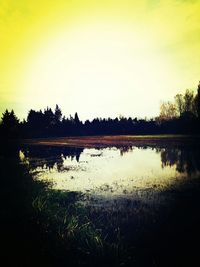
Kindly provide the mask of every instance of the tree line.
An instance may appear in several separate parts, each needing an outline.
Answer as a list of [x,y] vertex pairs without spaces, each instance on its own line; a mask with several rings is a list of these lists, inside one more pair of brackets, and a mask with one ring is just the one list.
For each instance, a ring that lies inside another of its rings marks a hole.
[[63,115],[60,107],[56,104],[55,111],[47,107],[46,109],[37,111],[31,109],[28,113],[26,120],[20,121],[13,110],[9,111],[7,110],[3,113],[0,125],[0,136],[4,137],[13,138],[19,137],[20,138],[45,137],[66,136],[102,135],[144,134],[196,134],[200,133],[200,82],[196,93],[187,89],[184,94],[177,94],[174,98],[174,102],[163,102],[160,107],[160,114],[156,118],[150,119],[127,118],[122,116],[114,118],[96,118],[91,121],[87,120],[83,123],[76,112],[74,116],[67,118]]

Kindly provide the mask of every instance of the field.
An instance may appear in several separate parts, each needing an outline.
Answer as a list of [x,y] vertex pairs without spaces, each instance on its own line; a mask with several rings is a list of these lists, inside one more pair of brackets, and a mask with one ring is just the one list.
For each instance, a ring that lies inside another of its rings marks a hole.
[[184,143],[188,145],[193,144],[200,141],[200,136],[174,135],[147,135],[141,136],[134,135],[130,136],[126,135],[115,135],[111,136],[86,136],[70,137],[48,138],[26,139],[21,143],[26,144],[37,145],[58,146],[81,147],[88,148],[95,147],[99,148],[109,146],[113,146],[120,147],[118,146],[140,145],[152,145],[165,144],[163,145],[170,144],[184,144]]

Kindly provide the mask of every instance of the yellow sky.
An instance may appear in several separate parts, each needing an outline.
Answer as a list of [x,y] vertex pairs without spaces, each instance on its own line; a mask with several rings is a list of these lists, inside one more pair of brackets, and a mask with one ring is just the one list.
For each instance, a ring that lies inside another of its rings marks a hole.
[[149,117],[158,115],[160,102],[164,100],[171,100],[176,93],[184,92],[186,88],[196,88],[200,77],[200,1],[149,0],[38,0],[0,0],[0,114],[7,108],[14,108],[19,118],[25,118],[29,108],[39,109],[48,106],[54,108],[56,103],[60,105],[65,115],[74,114],[77,110],[81,119],[124,115],[129,116]]

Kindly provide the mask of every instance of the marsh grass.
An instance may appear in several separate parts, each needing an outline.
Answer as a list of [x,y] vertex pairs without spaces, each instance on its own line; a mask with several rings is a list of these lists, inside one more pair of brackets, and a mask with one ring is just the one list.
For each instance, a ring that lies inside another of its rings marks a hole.
[[[67,259],[62,256],[67,255],[68,260],[75,265],[84,265],[84,263],[91,266],[95,264],[99,266],[109,263],[110,266],[116,265],[116,266],[120,265],[121,259],[120,259],[123,254],[123,246],[122,246],[120,230],[117,224],[113,225],[114,221],[109,217],[113,215],[109,211],[106,215],[110,218],[105,221],[105,216],[101,222],[101,218],[100,213],[96,214],[90,209],[85,207],[85,206],[79,202],[82,196],[76,193],[51,190],[48,189],[44,191],[42,195],[40,195],[33,200],[32,204],[37,217],[37,221],[43,231],[44,232],[52,237],[54,241],[53,246],[50,250],[54,253],[54,258],[57,258],[60,253],[59,261],[62,259],[64,265]],[[112,234],[108,234],[108,228],[103,223],[103,221],[109,224],[109,228],[112,232]]]

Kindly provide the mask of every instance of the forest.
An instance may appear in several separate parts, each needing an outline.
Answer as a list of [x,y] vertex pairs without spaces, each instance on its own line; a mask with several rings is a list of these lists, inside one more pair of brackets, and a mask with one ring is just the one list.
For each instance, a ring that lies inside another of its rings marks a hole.
[[76,136],[99,135],[129,135],[164,134],[200,134],[200,83],[199,83],[196,94],[191,90],[187,89],[184,94],[177,94],[172,102],[168,101],[161,103],[160,108],[160,113],[157,117],[149,119],[142,119],[135,117],[129,117],[127,118],[122,116],[114,118],[95,118],[91,121],[87,120],[83,122],[79,118],[77,112],[68,118],[63,115],[61,109],[57,104],[54,111],[48,107],[46,109],[37,111],[32,109],[28,112],[26,120],[20,121],[13,110],[10,111],[6,110],[2,115],[0,126],[0,136],[10,138],[22,138],[66,136]]

